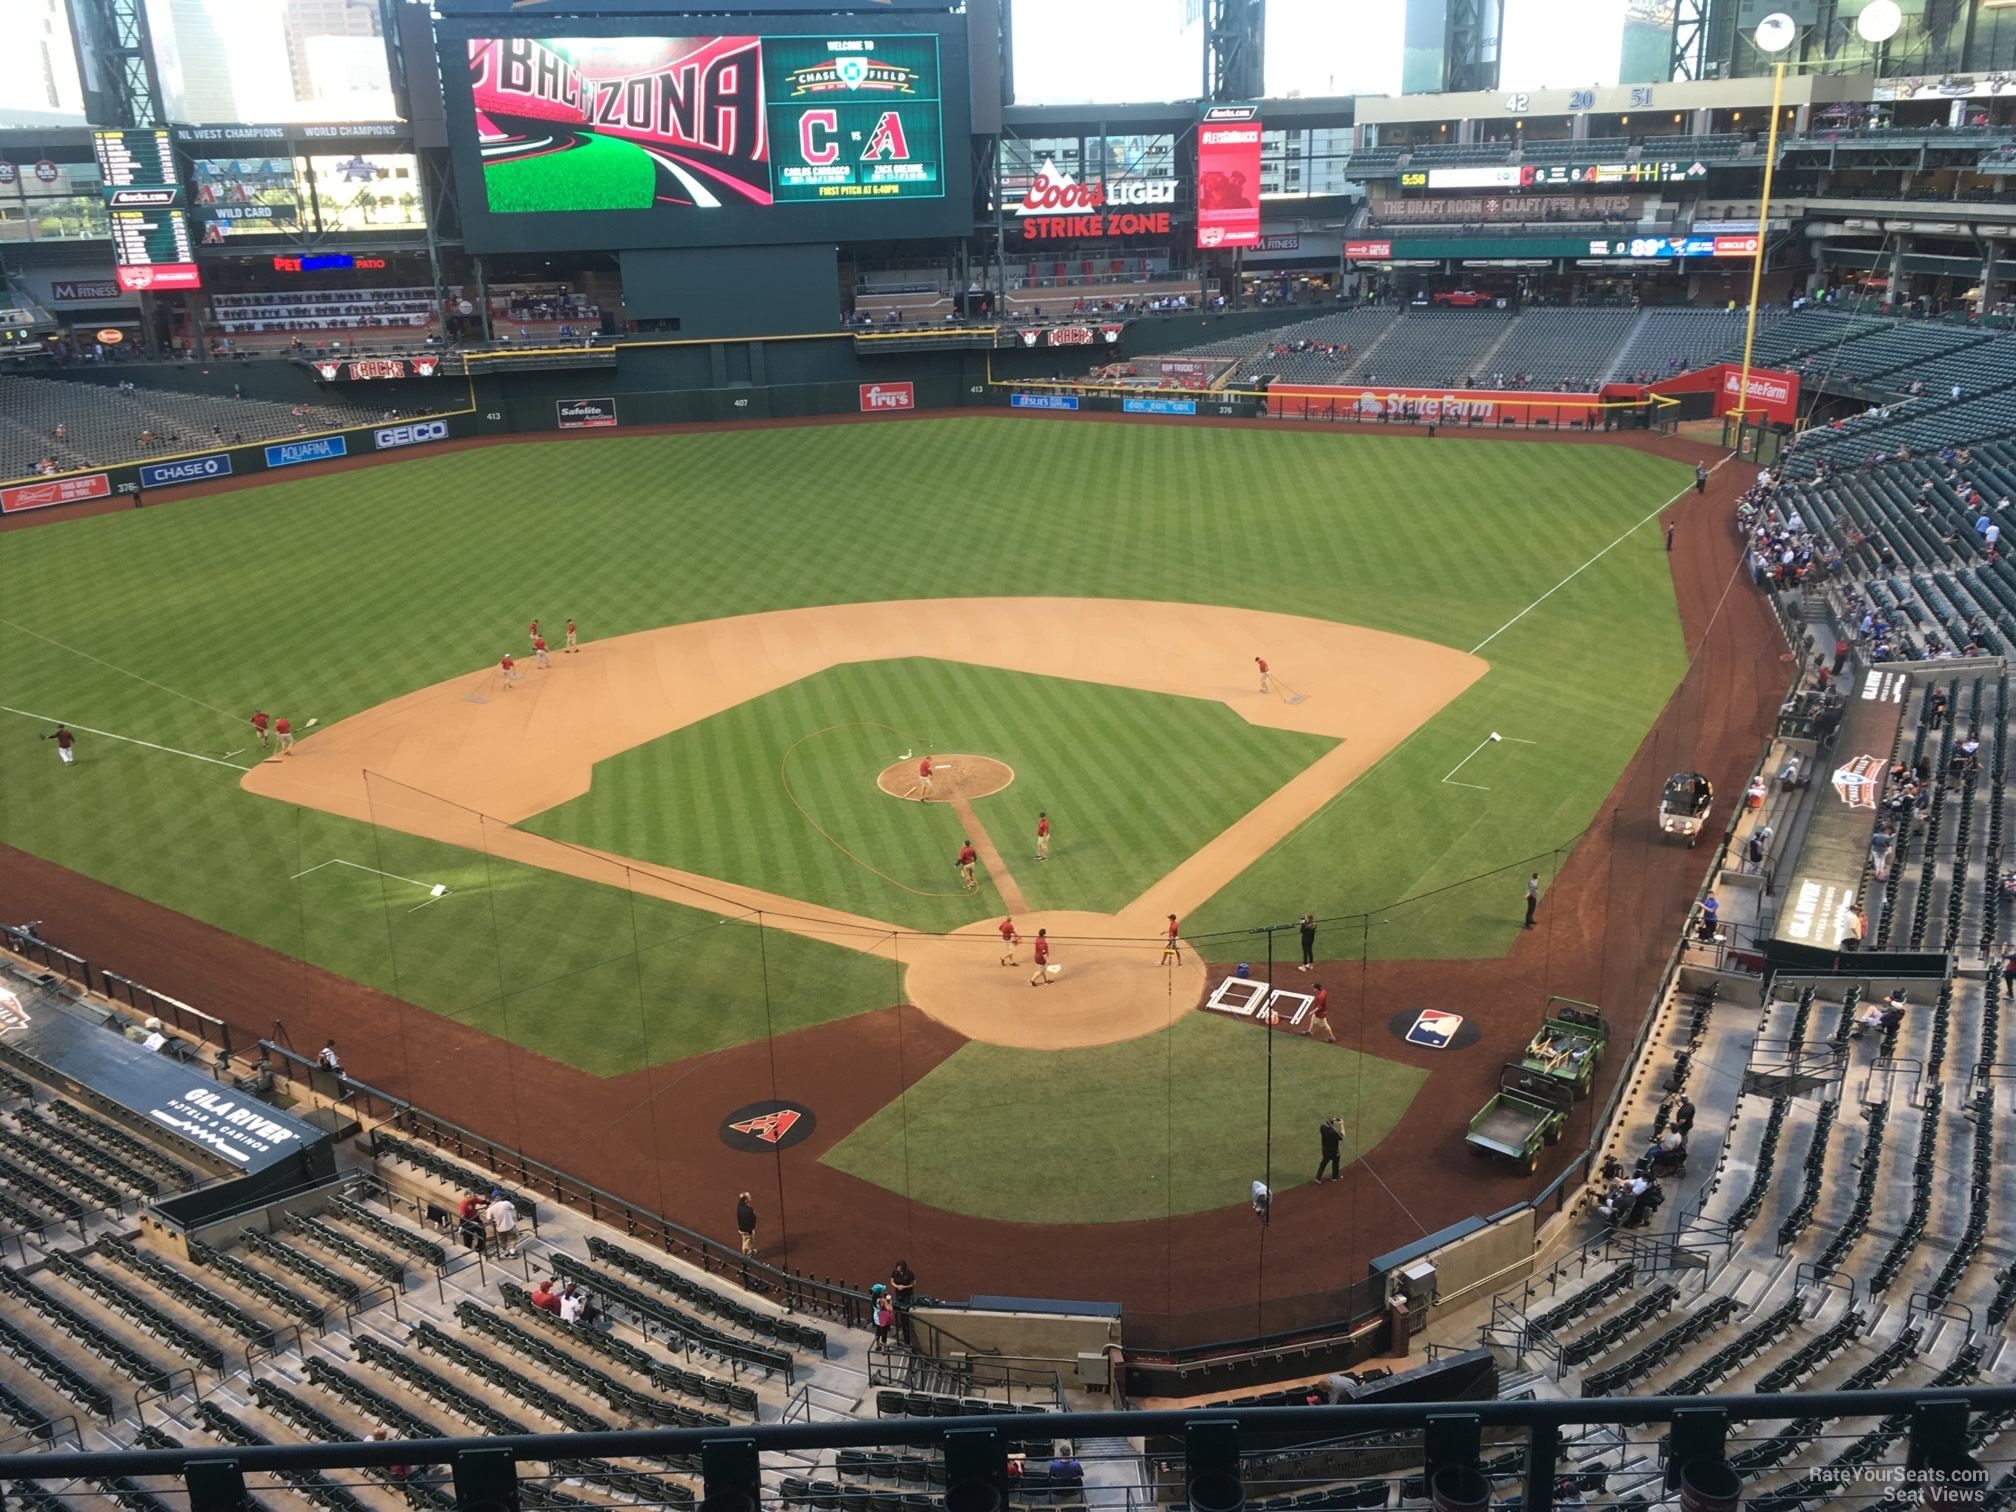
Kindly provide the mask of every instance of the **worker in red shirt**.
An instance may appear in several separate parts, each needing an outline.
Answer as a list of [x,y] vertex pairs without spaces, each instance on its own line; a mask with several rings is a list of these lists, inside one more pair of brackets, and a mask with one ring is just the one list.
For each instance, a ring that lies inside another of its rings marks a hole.
[[577,643],[577,630],[575,622],[571,618],[567,621],[566,628],[565,650],[570,653],[576,652],[578,648]]
[[521,678],[521,674],[516,673],[514,658],[507,652],[500,659],[499,668],[504,684],[505,690],[509,690],[513,684]]
[[1268,692],[1270,688],[1269,679],[1269,665],[1263,657],[1257,656],[1253,659],[1258,669],[1259,679],[1259,688],[1262,693]]
[[1029,983],[1033,986],[1051,984],[1054,980],[1049,973],[1050,944],[1047,939],[1047,929],[1039,928],[1034,947],[1036,970]]
[[1172,963],[1181,964],[1182,959],[1179,936],[1179,926],[1177,914],[1172,913],[1167,916],[1166,938],[1158,964],[1165,965]]
[[927,802],[932,783],[934,767],[931,757],[927,755],[920,760],[918,770],[918,802]]
[[961,877],[963,889],[969,891],[977,890],[974,869],[977,856],[970,839],[962,840],[962,846],[955,859]]
[[1049,848],[1050,828],[1047,818],[1047,812],[1039,811],[1036,829],[1036,860],[1047,861]]
[[542,635],[534,635],[533,640],[533,647],[537,665],[543,668],[550,668],[550,658],[546,642]]
[[286,717],[277,717],[272,724],[277,741],[279,754],[284,757],[289,752],[294,741],[291,723]]
[[1327,992],[1319,981],[1314,984],[1314,996],[1309,1024],[1304,1031],[1304,1038],[1320,1032],[1321,1036],[1330,1043],[1336,1043],[1333,1030],[1327,1018]]
[[535,617],[528,624],[528,641],[536,643],[540,636],[539,623]]
[[[1005,917],[998,926],[1003,942],[1004,950],[1000,964],[1011,967],[1017,964],[1014,958],[1016,946],[1020,944],[1020,937],[1016,930],[1012,916]],[[2012,960],[2016,960],[2016,956],[2012,956]]]
[[270,736],[269,731],[270,717],[262,710],[256,710],[250,718],[250,722],[256,733],[261,750],[268,749],[270,745]]

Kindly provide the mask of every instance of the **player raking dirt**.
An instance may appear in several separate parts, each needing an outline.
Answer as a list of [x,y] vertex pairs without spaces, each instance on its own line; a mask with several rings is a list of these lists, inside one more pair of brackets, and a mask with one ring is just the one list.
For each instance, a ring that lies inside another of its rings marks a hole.
[[[1178,966],[1156,969],[1167,912],[1187,916],[1484,674],[1487,662],[1449,647],[1352,625],[1239,607],[1102,599],[999,598],[821,606],[676,626],[596,642],[562,666],[536,673],[506,698],[484,694],[491,673],[478,669],[332,724],[296,748],[292,761],[252,767],[242,786],[262,795],[714,911],[724,898],[797,921],[777,926],[880,954],[895,950],[907,964],[911,1002],[971,1038],[1040,1050],[1106,1043],[1151,1033],[1198,1002],[1206,972],[1194,950]],[[1016,912],[1025,939],[1047,927],[1061,971],[1053,990],[1030,992],[1025,973],[1001,969],[993,920],[944,936],[914,937],[888,923],[659,865],[626,873],[624,860],[508,827],[587,792],[597,762],[841,663],[915,656],[918,623],[933,625],[935,658],[1223,702],[1251,724],[1329,736],[1341,742],[1163,877],[1144,879],[1140,896],[1115,915]],[[1272,668],[1302,695],[1296,703],[1256,693],[1243,648],[1264,646]]]

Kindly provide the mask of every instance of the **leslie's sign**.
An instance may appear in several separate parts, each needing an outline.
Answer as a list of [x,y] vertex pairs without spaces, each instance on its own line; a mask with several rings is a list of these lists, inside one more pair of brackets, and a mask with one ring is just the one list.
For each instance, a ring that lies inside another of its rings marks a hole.
[[1124,178],[1104,184],[1081,185],[1046,158],[1014,213],[1021,220],[1023,240],[1080,240],[1136,235],[1169,235],[1170,210],[1153,208],[1174,204],[1176,183],[1173,179]]

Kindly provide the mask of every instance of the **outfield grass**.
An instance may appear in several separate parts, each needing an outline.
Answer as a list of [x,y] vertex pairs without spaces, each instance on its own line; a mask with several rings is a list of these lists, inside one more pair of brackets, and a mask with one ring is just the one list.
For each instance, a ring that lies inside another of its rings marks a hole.
[[[828,1152],[823,1162],[932,1207],[994,1220],[1071,1223],[1143,1220],[1216,1209],[1248,1200],[1251,1182],[1267,1171],[1268,1044],[1252,1026],[1201,1012],[1187,1015],[1162,1033],[1121,1044],[1044,1053],[969,1042]],[[1276,1035],[1272,1066],[1273,1187],[1278,1192],[1312,1181],[1319,1156],[1318,1125],[1333,1114],[1345,1117],[1350,1154],[1376,1146],[1397,1123],[1428,1074],[1416,1068],[1297,1036]]]
[[[244,747],[251,708],[329,722],[517,650],[528,618],[575,619],[593,637],[753,611],[955,593],[1117,596],[1261,606],[1365,625],[1472,649],[1689,483],[1689,469],[1625,449],[1066,422],[982,417],[491,447],[0,535],[0,629],[9,637],[0,704],[197,754]],[[78,766],[60,767],[36,720],[0,713],[0,835],[12,844],[332,971],[486,1023],[549,1054],[612,1062],[595,1014],[619,962],[636,954],[627,895],[555,878],[500,885],[500,896],[528,899],[442,951],[388,945],[388,905],[355,907],[291,875],[334,856],[422,877],[375,855],[409,841],[244,794],[231,769],[80,733]],[[1647,523],[1484,648],[1493,670],[1382,765],[1185,923],[1190,933],[1364,907],[1517,860],[1581,830],[1679,677],[1683,656],[1664,551]],[[1374,948],[1389,955],[1501,952],[1517,924],[1516,898],[1499,915],[1480,907],[1380,933]],[[646,1005],[634,1052],[670,1056],[762,1034],[748,1014],[728,1026],[684,1018],[680,986],[640,995],[633,971],[630,999]],[[1542,744],[1491,748],[1490,793],[1454,789],[1440,778],[1492,727]],[[808,988],[802,1014],[834,1016],[887,1002],[888,990]],[[465,917],[460,895],[393,923],[391,939]],[[793,968],[807,985],[854,974],[810,944]],[[563,1022],[537,1031],[510,996],[532,993]],[[714,928],[713,916],[667,913],[668,936]],[[727,971],[706,985],[743,1002],[748,981]],[[466,854],[433,864],[507,875]],[[489,977],[467,969],[489,941]]]
[[543,212],[649,209],[655,192],[657,168],[641,147],[618,138],[588,135],[573,149],[513,160],[486,162],[483,172],[485,191],[491,213]]
[[[590,792],[521,824],[553,838],[721,878],[926,931],[946,932],[1003,910],[991,877],[976,894],[961,893],[951,862],[965,835],[949,805],[903,804],[876,789],[874,776],[910,749],[982,753],[1007,763],[1017,775],[1010,787],[973,805],[1031,908],[1114,912],[1332,747],[1332,739],[1253,727],[1222,704],[926,658],[838,666],[597,764]],[[1082,769],[1086,751],[1166,753],[1167,759],[1088,783]],[[1055,831],[1050,861],[1038,865],[1031,856],[1037,810],[1048,811]]]

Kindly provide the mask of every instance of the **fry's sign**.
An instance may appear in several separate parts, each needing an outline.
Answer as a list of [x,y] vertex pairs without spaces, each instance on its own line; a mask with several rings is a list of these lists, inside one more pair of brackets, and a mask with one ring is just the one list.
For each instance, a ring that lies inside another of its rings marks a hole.
[[[1174,179],[1123,179],[1105,184],[1080,185],[1047,158],[1014,213],[1021,219],[1023,240],[1076,240],[1138,235],[1169,235],[1170,212],[1166,209],[1130,208],[1174,204],[1176,183]],[[1116,212],[1111,206],[1131,207]]]

